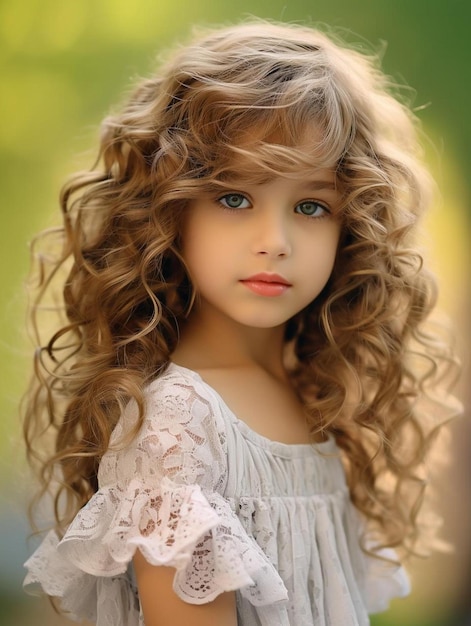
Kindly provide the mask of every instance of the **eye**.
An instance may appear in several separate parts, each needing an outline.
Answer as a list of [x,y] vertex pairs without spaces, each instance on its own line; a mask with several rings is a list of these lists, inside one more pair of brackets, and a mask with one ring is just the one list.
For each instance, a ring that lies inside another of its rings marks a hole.
[[307,217],[322,217],[330,213],[329,209],[323,205],[316,201],[312,200],[306,200],[301,202],[295,206],[295,212],[299,214],[303,215]]
[[238,193],[229,193],[219,198],[218,201],[225,207],[229,209],[243,209],[251,207],[249,200],[242,194]]

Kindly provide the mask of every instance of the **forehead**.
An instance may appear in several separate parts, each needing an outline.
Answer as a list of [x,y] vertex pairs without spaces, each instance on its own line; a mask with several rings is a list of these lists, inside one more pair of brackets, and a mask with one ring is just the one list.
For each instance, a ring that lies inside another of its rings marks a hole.
[[277,129],[267,134],[263,133],[259,127],[249,128],[222,147],[222,153],[217,160],[217,167],[213,174],[215,179],[222,181],[242,178],[255,183],[263,182],[277,176],[306,180],[318,180],[319,176],[334,183],[337,164],[336,155],[332,155],[326,144],[323,131],[319,125],[309,124],[295,136],[286,134],[282,129]]

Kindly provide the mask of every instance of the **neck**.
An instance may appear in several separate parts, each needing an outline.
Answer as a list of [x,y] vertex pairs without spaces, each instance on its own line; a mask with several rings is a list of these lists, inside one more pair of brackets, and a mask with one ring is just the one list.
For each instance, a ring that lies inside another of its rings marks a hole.
[[257,366],[278,377],[284,377],[283,354],[285,325],[272,328],[260,328],[248,327],[238,323],[217,311],[205,312],[196,309],[181,329],[180,341],[172,357],[175,362],[195,370],[217,368],[244,368]]

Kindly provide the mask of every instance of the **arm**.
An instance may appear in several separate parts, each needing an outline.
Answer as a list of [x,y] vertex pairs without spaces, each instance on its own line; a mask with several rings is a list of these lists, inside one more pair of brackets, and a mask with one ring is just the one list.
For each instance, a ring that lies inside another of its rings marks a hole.
[[157,567],[149,564],[138,549],[135,554],[133,561],[138,587],[140,600],[146,626],[237,626],[235,592],[224,592],[211,602],[197,605],[185,602],[177,596],[172,587],[175,572],[174,568],[161,566]]

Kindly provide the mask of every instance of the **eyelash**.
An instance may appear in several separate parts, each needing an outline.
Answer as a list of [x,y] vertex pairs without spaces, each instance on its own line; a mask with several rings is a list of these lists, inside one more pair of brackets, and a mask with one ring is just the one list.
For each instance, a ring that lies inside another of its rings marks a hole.
[[[296,204],[294,208],[295,209],[295,213],[307,219],[320,219],[330,215],[331,212],[327,206],[315,200],[307,199]],[[226,210],[230,212],[237,212],[248,208],[251,204],[247,197],[243,193],[233,192],[234,193],[229,193],[219,197],[216,201]],[[316,213],[319,208],[324,212],[320,215],[313,215],[305,214],[297,210],[301,205],[316,205]],[[232,196],[240,198],[248,203],[249,206],[244,206],[232,207],[227,204],[227,198]]]
[[[300,215],[309,219],[320,219],[326,217],[331,213],[328,207],[321,203],[315,200],[304,200],[299,203],[295,206],[295,212]],[[312,205],[316,206],[316,213],[319,208],[323,211],[321,215],[313,215],[301,213],[296,210],[296,209],[302,205]]]
[[235,207],[227,206],[229,205],[223,203],[224,200],[229,197],[237,197],[242,198],[242,199],[247,201],[251,207],[251,204],[244,194],[233,192],[234,193],[229,193],[225,194],[217,199],[217,202],[222,205],[225,209],[229,211],[234,212],[238,211],[242,209],[248,208],[250,207]]

